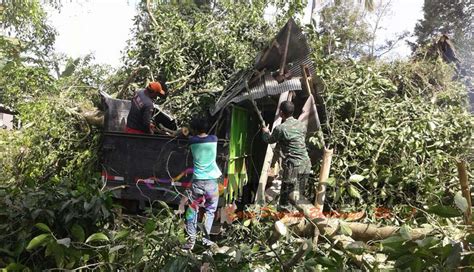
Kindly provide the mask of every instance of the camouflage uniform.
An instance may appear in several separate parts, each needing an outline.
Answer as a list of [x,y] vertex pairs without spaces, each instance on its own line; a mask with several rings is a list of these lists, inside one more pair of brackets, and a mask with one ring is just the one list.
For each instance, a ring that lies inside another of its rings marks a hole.
[[307,129],[305,125],[292,117],[288,117],[285,122],[274,128],[272,134],[268,133],[263,133],[263,140],[267,143],[271,144],[277,142],[280,146],[283,157],[282,167],[283,169],[283,176],[279,204],[283,208],[287,208],[289,194],[293,191],[298,191],[300,196],[304,195],[305,184],[311,169],[311,163],[307,151],[305,141]]

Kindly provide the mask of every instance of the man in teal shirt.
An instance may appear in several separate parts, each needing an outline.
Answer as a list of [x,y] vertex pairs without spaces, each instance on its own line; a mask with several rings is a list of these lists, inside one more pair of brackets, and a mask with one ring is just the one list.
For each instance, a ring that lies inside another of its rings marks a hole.
[[219,196],[217,180],[222,174],[216,162],[217,148],[217,137],[214,135],[208,135],[209,123],[206,118],[196,117],[191,122],[191,130],[196,134],[188,140],[193,157],[194,170],[192,186],[189,193],[189,197],[190,203],[185,213],[186,229],[188,236],[188,241],[182,248],[186,250],[192,250],[196,242],[197,224],[199,206],[204,205],[205,213],[204,224],[204,235],[203,244],[206,246],[211,246],[215,244],[210,240],[210,232],[214,219],[214,215],[217,208]]

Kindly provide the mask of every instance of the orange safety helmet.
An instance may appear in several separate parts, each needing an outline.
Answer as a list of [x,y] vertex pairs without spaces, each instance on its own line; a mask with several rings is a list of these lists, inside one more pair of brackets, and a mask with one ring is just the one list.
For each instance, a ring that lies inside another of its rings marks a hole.
[[160,82],[150,82],[147,87],[147,89],[151,91],[160,94],[158,95],[164,96],[165,94],[165,92]]

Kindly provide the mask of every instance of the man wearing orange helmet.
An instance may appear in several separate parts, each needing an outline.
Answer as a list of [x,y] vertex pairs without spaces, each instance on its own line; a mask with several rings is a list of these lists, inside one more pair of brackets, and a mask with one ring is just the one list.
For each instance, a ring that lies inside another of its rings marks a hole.
[[155,127],[152,119],[154,107],[153,100],[157,98],[157,97],[164,98],[166,93],[162,86],[160,82],[150,82],[146,88],[141,90],[137,91],[131,101],[131,108],[127,119],[126,132],[136,134],[153,134]]

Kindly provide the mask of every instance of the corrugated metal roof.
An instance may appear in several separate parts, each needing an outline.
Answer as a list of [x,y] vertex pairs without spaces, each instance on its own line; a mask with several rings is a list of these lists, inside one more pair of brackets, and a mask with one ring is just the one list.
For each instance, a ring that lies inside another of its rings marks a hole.
[[253,100],[262,98],[268,96],[277,95],[283,93],[287,91],[296,91],[302,89],[300,78],[294,78],[287,80],[280,84],[270,75],[266,75],[264,80],[260,82],[256,87],[250,88],[250,94],[245,91],[231,99],[228,103],[238,103],[249,99],[253,99]]
[[[303,76],[301,65],[306,65],[312,75],[314,72],[314,67],[310,58],[310,49],[306,39],[300,27],[298,27],[294,20],[290,19],[284,27],[279,32],[270,45],[258,55],[253,68],[245,73],[237,82],[232,82],[219,99],[210,113],[214,115],[231,103],[238,103],[250,99],[257,99],[273,95],[277,95],[287,91],[297,91],[302,89],[300,78]],[[279,72],[281,66],[285,47],[288,40],[288,46],[285,64],[285,74],[291,75],[280,84],[271,75]],[[249,88],[250,96],[246,88],[246,82],[251,82]]]

